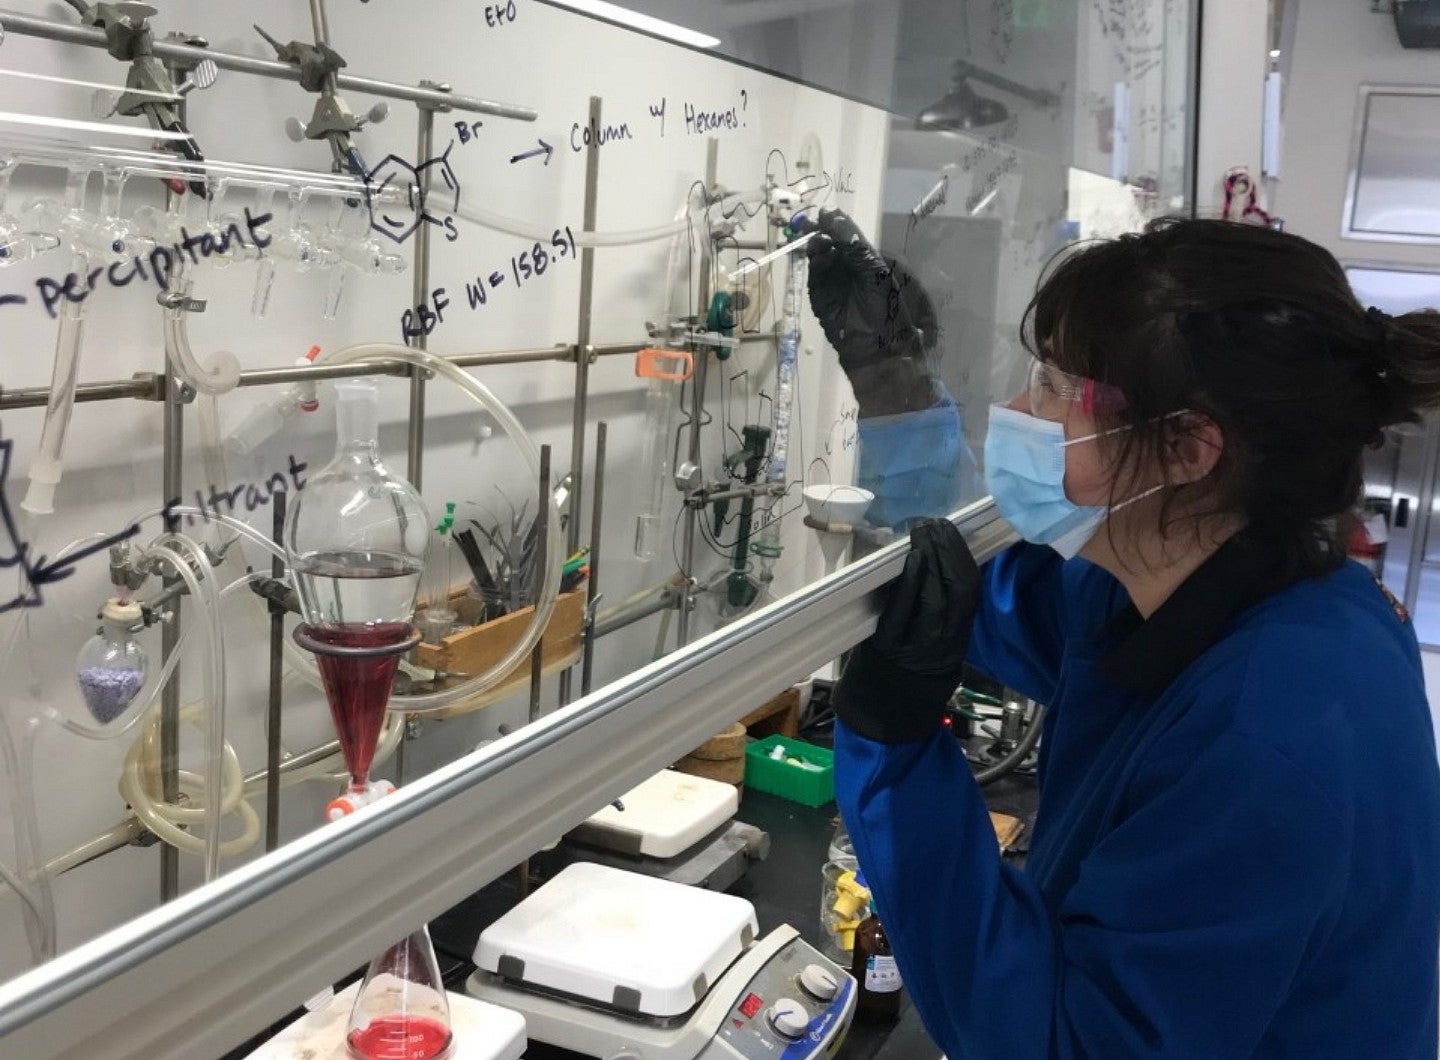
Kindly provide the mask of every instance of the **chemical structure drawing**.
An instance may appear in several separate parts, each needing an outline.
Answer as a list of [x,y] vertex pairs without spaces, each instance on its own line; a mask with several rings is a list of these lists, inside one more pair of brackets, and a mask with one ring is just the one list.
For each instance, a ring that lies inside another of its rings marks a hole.
[[[453,140],[442,154],[416,165],[394,154],[388,155],[365,175],[366,195],[372,229],[396,243],[405,243],[424,222],[447,229],[460,203],[460,183],[448,157],[454,145]],[[396,197],[383,194],[391,186],[405,188],[404,206]]]

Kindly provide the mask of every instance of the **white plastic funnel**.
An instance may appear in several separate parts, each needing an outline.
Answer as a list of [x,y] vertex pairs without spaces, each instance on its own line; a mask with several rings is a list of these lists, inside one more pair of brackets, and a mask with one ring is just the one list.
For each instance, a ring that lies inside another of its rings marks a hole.
[[802,492],[810,516],[809,523],[818,535],[824,560],[826,575],[833,572],[848,549],[853,535],[852,527],[863,520],[865,514],[874,499],[874,494],[862,488],[850,485],[821,484],[807,487]]

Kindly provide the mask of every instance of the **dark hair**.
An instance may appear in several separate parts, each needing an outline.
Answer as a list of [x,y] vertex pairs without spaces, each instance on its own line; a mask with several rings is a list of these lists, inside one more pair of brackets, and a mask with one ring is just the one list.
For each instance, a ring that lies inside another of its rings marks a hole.
[[1327,250],[1297,236],[1250,224],[1210,220],[1160,219],[1140,233],[1082,246],[1061,259],[1043,280],[1026,313],[1021,335],[1030,352],[1063,370],[1117,386],[1127,399],[1124,410],[1100,415],[1101,427],[1129,426],[1116,440],[1115,467],[1130,471],[1116,476],[1113,499],[1129,496],[1144,465],[1167,466],[1163,456],[1177,436],[1195,428],[1196,417],[1166,416],[1186,409],[1205,415],[1223,431],[1224,447],[1215,470],[1201,482],[1173,485],[1161,515],[1168,533],[1180,512],[1198,528],[1208,515],[1237,514],[1282,545],[1290,574],[1317,573],[1337,566],[1344,556],[1332,521],[1360,499],[1362,448],[1379,441],[1388,425],[1417,419],[1420,411],[1440,403],[1440,314],[1429,310],[1392,318],[1359,305],[1337,261]]

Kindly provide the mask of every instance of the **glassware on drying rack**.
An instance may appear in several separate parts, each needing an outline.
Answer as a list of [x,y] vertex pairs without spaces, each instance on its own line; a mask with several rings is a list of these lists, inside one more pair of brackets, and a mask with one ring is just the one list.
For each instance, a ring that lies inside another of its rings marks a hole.
[[407,482],[388,472],[378,455],[378,393],[374,384],[360,379],[336,383],[337,447],[336,457],[307,483],[290,510],[285,543],[305,622],[295,630],[295,642],[315,655],[350,778],[349,790],[326,809],[333,820],[393,789],[387,782],[370,783],[369,772],[400,656],[420,642],[411,622],[430,537],[430,521],[419,493]]
[[56,248],[60,241],[58,237],[41,232],[27,230],[18,217],[8,212],[7,203],[11,179],[17,164],[14,158],[0,158],[0,267],[7,267],[31,259],[38,254]]

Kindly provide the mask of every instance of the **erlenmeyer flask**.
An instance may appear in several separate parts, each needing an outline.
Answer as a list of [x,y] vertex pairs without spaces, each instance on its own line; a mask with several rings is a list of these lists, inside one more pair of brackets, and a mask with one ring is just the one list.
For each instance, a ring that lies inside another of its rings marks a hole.
[[372,383],[356,380],[336,384],[338,441],[336,457],[307,483],[292,506],[286,533],[286,545],[306,625],[296,630],[296,641],[315,654],[355,794],[368,789],[368,774],[400,655],[419,641],[410,624],[429,539],[430,522],[420,495],[408,482],[390,474],[378,457],[378,392]]
[[448,1002],[428,930],[424,926],[372,960],[351,1011],[346,1038],[348,1056],[355,1060],[444,1060],[452,1055],[453,1043]]

